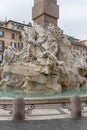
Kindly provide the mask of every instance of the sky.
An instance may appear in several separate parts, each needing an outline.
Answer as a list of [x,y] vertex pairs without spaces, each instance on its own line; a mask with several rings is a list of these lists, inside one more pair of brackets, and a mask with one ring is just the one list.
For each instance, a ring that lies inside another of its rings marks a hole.
[[[64,33],[75,37],[76,38],[83,40],[87,39],[87,0],[58,0],[57,2],[59,6],[59,13],[60,17],[59,15],[58,25],[63,31],[64,29]],[[7,20],[14,20],[20,22],[21,22],[25,21],[26,23],[31,22],[32,22],[32,7],[34,3],[34,0],[0,0],[0,21],[4,21],[7,17]]]

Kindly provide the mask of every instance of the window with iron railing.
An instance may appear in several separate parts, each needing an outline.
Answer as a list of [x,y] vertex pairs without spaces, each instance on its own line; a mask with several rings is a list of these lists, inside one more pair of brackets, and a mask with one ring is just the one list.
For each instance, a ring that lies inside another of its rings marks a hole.
[[19,51],[23,49],[23,43],[19,42],[18,45],[18,49]]
[[11,46],[14,48],[16,48],[16,43],[15,42],[11,42]]

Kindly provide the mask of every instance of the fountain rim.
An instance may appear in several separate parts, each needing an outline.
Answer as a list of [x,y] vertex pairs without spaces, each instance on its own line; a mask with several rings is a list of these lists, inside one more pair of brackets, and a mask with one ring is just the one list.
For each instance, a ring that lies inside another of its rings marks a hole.
[[[50,97],[46,98],[48,97],[44,98],[40,97],[32,98],[24,98],[26,106],[27,104],[31,104],[29,105],[33,104],[35,105],[36,103],[36,105],[43,104],[55,104],[66,103],[70,103],[70,97],[72,96],[68,96],[66,97]],[[0,105],[5,104],[7,104],[12,105],[14,98],[0,98]],[[87,96],[81,95],[83,96],[78,96],[80,97],[80,101],[82,102],[86,102],[87,100]]]

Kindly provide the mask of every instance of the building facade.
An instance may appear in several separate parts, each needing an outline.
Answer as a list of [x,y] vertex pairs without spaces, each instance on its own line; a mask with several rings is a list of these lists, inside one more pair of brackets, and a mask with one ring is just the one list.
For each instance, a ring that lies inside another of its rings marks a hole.
[[25,39],[23,35],[24,31],[24,27],[26,26],[30,26],[28,25],[14,21],[10,20],[6,22],[0,22],[0,64],[2,62],[3,58],[3,53],[6,48],[11,45],[13,47],[17,50],[15,51],[21,51],[22,49],[25,45]]
[[80,40],[75,38],[71,36],[67,36],[69,41],[70,41],[71,45],[70,48],[71,52],[74,56],[78,58],[82,58],[83,62],[86,62],[87,64],[87,41],[86,40],[82,41],[80,41]]

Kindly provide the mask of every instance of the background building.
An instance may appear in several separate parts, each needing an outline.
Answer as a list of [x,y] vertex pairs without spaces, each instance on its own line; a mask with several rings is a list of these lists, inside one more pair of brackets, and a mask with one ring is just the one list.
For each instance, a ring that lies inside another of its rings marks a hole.
[[69,40],[71,44],[71,48],[70,49],[72,53],[75,57],[82,58],[84,63],[85,61],[87,64],[87,40],[81,41],[80,40],[75,38],[71,36],[68,36],[67,34],[68,40]]
[[25,40],[23,36],[24,30],[24,26],[31,26],[29,25],[25,25],[27,24],[17,22],[15,21],[10,20],[6,22],[0,22],[0,64],[2,62],[3,58],[3,53],[6,48],[11,45],[13,47],[17,50],[15,51],[22,51],[20,50],[24,47],[25,43]]

